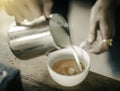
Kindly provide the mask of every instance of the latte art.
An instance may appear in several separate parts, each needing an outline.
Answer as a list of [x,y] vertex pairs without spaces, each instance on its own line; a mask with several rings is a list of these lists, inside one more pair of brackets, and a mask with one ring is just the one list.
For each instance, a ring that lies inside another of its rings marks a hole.
[[[63,75],[75,75],[80,73],[80,71],[77,64],[76,65],[76,61],[72,59],[63,59],[65,60],[61,60],[57,62],[53,65],[52,69],[56,72]],[[82,68],[82,71],[84,71],[85,67],[82,63],[80,64]]]

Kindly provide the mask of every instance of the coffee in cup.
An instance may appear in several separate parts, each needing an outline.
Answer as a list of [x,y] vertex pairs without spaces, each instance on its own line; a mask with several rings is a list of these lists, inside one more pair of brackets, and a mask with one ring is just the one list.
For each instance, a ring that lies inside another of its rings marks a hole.
[[[74,75],[81,73],[77,64],[76,65],[76,61],[73,59],[64,59],[62,60],[61,60],[55,63],[52,68],[54,71],[60,74],[69,76]],[[85,67],[83,63],[80,63],[81,67],[82,67],[82,71],[84,71]]]

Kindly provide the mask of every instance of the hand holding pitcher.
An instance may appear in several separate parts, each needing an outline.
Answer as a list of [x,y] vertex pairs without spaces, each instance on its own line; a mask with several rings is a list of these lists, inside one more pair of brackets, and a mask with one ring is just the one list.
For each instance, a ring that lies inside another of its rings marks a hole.
[[29,21],[33,21],[32,20],[41,16],[44,15],[47,17],[49,16],[52,6],[52,0],[1,0],[2,3],[8,15],[13,16],[14,16],[17,23],[21,23],[22,22],[26,19]]

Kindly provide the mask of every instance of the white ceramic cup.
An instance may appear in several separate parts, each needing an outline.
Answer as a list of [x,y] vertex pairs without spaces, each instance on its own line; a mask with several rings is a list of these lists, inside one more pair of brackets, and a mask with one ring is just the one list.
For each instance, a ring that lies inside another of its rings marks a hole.
[[54,64],[55,63],[58,61],[65,59],[74,59],[74,57],[71,50],[68,48],[61,49],[53,52],[49,54],[48,53],[48,57],[47,64],[49,73],[52,78],[53,79],[59,84],[63,86],[65,86],[69,87],[77,85],[83,81],[86,77],[89,71],[90,67],[90,58],[87,52],[83,49],[79,47],[75,46],[74,47],[77,53],[79,58],[81,61],[85,66],[85,70],[82,72],[76,75],[68,76],[60,74],[56,72],[52,69],[52,67]]

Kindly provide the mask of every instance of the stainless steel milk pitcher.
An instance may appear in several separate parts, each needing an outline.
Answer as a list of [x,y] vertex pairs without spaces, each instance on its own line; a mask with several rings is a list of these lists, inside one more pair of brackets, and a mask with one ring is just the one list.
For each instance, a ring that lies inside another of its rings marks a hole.
[[[50,19],[46,19],[46,17],[44,16],[42,16],[37,19],[31,22],[26,21],[25,20],[22,24],[18,25],[15,23],[11,24],[8,34],[8,41],[10,48],[15,56],[19,58],[20,59],[26,60],[27,59],[33,58],[37,56],[43,55],[44,54],[48,51],[52,49],[57,49],[58,47],[55,42],[53,36],[51,34],[49,27],[49,21]],[[59,18],[62,20],[60,21],[65,21],[63,17],[58,14],[52,14],[54,15],[50,15],[50,18],[53,16],[57,16],[54,18]]]

